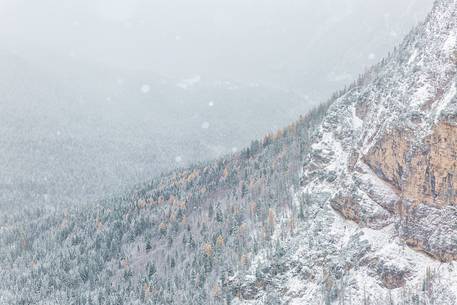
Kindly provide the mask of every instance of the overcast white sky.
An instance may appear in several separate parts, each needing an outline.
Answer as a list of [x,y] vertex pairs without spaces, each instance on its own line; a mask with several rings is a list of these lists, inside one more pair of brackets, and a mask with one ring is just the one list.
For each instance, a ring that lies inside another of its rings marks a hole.
[[216,0],[0,0],[0,37],[2,47],[27,56],[42,54],[65,56],[104,63],[125,68],[151,70],[162,75],[184,77],[199,75],[211,79],[226,79],[275,83],[291,88],[307,90],[306,82],[333,64],[335,71],[325,71],[327,78],[342,78],[347,82],[353,74],[364,66],[372,64],[382,56],[414,25],[424,17],[431,7],[433,0]]

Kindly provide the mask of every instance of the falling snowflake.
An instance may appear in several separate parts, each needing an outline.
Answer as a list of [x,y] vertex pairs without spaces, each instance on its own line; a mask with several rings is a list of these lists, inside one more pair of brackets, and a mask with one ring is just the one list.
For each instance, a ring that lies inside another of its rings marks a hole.
[[214,105],[214,103],[215,102],[211,101],[208,103],[209,107],[213,107]]
[[210,123],[208,122],[203,122],[201,126],[202,129],[208,129],[210,127]]
[[176,155],[175,160],[177,163],[181,163],[182,161],[182,157],[181,156],[177,156]]
[[376,57],[377,56],[373,53],[370,53],[368,57],[369,60],[374,60]]
[[150,85],[146,84],[143,84],[141,88],[141,92],[145,94],[149,92],[151,88],[150,89]]
[[239,150],[238,149],[237,147],[233,147],[232,150],[233,153],[235,153]]

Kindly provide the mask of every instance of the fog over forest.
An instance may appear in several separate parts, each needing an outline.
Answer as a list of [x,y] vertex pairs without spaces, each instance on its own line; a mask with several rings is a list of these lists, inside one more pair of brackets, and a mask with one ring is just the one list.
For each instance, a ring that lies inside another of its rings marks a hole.
[[0,207],[28,205],[47,205],[52,206],[85,204],[114,194],[169,170],[236,151],[247,145],[250,141],[293,121],[312,107],[324,101],[336,90],[342,89],[366,68],[376,63],[397,45],[408,31],[421,20],[431,8],[433,0],[324,0],[318,1],[298,0],[55,0],[0,0]]

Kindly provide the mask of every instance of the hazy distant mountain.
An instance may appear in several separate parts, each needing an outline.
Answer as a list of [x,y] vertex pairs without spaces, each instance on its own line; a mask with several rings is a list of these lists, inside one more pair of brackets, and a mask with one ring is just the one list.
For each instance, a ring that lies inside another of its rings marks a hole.
[[2,77],[0,83],[0,128],[2,133],[0,185],[4,191],[2,203],[51,204],[79,203],[104,198],[108,195],[130,187],[162,172],[194,162],[215,158],[244,146],[252,139],[295,118],[309,107],[306,101],[292,93],[281,90],[225,81],[207,81],[197,76],[180,79],[166,79],[144,71],[119,71],[56,58],[54,67],[46,67],[41,64],[33,64],[16,56],[3,54],[0,59]]

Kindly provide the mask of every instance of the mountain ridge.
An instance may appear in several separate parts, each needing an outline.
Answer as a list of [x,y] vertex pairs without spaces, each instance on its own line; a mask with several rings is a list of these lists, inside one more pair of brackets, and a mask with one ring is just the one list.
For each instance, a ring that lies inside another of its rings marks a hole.
[[[337,160],[348,164],[334,164],[341,172],[341,193],[333,198],[333,207],[349,218],[359,222],[365,217],[383,221],[395,214],[400,214],[409,209],[418,211],[417,205],[423,201],[427,204],[423,205],[430,213],[433,207],[444,207],[453,205],[453,167],[455,163],[453,139],[455,119],[456,72],[457,68],[455,39],[456,33],[456,6],[454,1],[438,1],[426,22],[407,38],[397,54],[393,56],[391,61],[370,85],[357,92],[350,93],[332,106],[322,128],[322,137],[333,138],[334,141],[324,139],[315,145],[332,150],[331,145],[341,145],[333,149],[346,156]],[[376,193],[376,190],[370,190],[369,181],[363,183],[363,179],[372,179],[366,175],[388,183],[377,183],[390,190],[390,201],[386,202],[372,202],[371,206],[382,208],[363,214],[357,210],[361,208],[355,197],[364,195],[367,191]],[[442,260],[448,260],[455,256],[457,249],[433,248],[423,244],[425,235],[415,242],[408,243]],[[335,125],[332,116],[340,117],[339,130],[334,132]],[[404,224],[406,238],[413,238],[406,226],[407,219]],[[360,189],[349,196],[345,190]],[[398,92],[389,93],[388,88],[393,88]],[[342,119],[341,112],[345,113],[347,119]],[[386,224],[367,224],[374,226],[381,226]],[[452,48],[449,41],[454,41]]]

